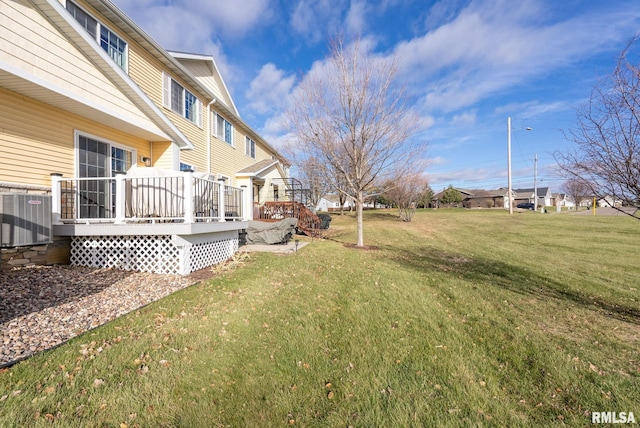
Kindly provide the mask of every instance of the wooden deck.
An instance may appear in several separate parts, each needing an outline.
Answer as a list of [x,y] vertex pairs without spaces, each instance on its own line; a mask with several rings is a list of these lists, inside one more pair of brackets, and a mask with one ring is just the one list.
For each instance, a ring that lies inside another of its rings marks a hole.
[[279,201],[277,202],[265,202],[260,208],[258,218],[254,218],[254,220],[273,222],[282,220],[286,218],[297,218],[298,222],[297,229],[301,232],[308,236],[314,237],[319,236],[320,232],[321,219],[317,216],[302,203],[291,201]]

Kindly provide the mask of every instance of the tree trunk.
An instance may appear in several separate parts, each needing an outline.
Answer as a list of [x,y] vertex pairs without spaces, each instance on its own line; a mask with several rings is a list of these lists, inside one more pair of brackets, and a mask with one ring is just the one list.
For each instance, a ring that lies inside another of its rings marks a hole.
[[364,199],[361,190],[357,195],[356,205],[357,227],[357,246],[361,247],[364,246],[363,227],[363,213]]

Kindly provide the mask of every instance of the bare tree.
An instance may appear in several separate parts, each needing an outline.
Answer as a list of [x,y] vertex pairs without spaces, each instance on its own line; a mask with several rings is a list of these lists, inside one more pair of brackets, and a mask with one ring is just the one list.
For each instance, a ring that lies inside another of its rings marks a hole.
[[571,178],[564,182],[563,188],[566,194],[575,202],[576,210],[577,210],[581,202],[589,197],[591,194],[590,186],[581,179]]
[[300,160],[298,165],[300,178],[308,195],[308,203],[315,208],[318,204],[321,198],[331,190],[325,178],[326,174],[324,171],[325,166],[316,157],[308,157]]
[[[347,201],[349,197],[348,184],[345,178],[342,174],[329,171],[328,177],[330,182],[332,183],[333,189],[336,193],[338,197],[340,210],[340,216],[344,215],[344,206]],[[351,211],[351,202],[349,206],[349,211]]]
[[370,197],[375,185],[401,170],[415,166],[415,149],[420,146],[413,141],[419,123],[407,105],[404,89],[398,86],[396,80],[397,60],[377,57],[367,53],[359,39],[347,47],[342,40],[336,40],[331,45],[330,55],[323,67],[317,67],[300,82],[297,93],[287,115],[289,125],[299,148],[305,148],[308,155],[323,159],[332,175],[326,178],[339,190],[338,182],[343,179],[347,186],[342,192],[355,199],[357,223],[357,246],[364,246],[362,213],[365,199]]
[[574,178],[588,186],[591,194],[599,199],[609,196],[622,201],[626,205],[640,207],[640,68],[636,57],[633,62],[629,59],[636,40],[635,38],[620,55],[613,73],[606,79],[593,88],[589,101],[577,113],[577,127],[567,133],[568,139],[576,144],[575,148],[565,152],[556,152],[556,159],[565,176],[569,178]]
[[394,185],[387,185],[388,189],[386,195],[399,209],[399,218],[404,221],[409,222],[411,221],[419,203],[424,199],[425,189],[429,187],[426,180],[421,174],[414,174],[404,177],[400,177],[394,181]]

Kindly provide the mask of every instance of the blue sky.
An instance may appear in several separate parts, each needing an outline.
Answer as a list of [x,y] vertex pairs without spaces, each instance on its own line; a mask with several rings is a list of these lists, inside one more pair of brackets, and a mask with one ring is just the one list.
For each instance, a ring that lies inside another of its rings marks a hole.
[[243,120],[277,147],[283,136],[282,115],[297,81],[326,59],[328,38],[340,32],[347,37],[357,35],[366,40],[372,54],[398,57],[400,65],[398,77],[404,81],[426,128],[422,137],[429,143],[428,156],[432,161],[425,171],[435,192],[451,184],[457,187],[493,189],[507,186],[507,118],[512,117],[512,169],[513,187],[533,187],[534,157],[538,155],[538,186],[549,186],[553,192],[561,191],[561,180],[555,170],[554,151],[570,147],[561,132],[575,126],[575,109],[586,101],[593,86],[613,69],[617,57],[632,37],[640,31],[640,5],[637,0],[446,0],[438,2],[425,0],[206,0],[113,0],[115,4],[161,45],[170,50],[212,55],[216,60]]

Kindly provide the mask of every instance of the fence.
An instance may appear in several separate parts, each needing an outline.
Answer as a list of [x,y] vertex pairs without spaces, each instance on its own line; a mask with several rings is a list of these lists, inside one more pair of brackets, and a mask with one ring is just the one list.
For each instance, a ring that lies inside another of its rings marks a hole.
[[54,224],[67,223],[100,223],[108,222],[116,224],[134,222],[179,222],[186,223],[237,220],[245,218],[244,209],[244,189],[226,185],[222,182],[195,177],[189,171],[170,176],[128,177],[124,174],[103,178],[63,178],[59,175],[52,175],[52,208]]

